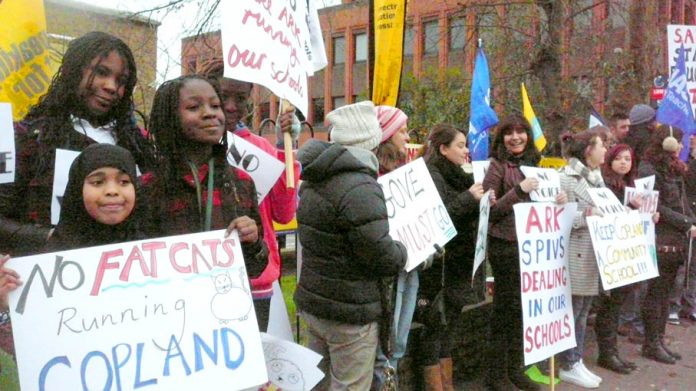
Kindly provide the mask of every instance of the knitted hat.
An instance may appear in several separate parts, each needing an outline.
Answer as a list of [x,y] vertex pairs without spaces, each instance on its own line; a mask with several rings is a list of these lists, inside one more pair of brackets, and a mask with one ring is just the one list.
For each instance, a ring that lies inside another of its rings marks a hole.
[[388,140],[407,123],[408,118],[406,114],[398,108],[383,105],[376,107],[376,112],[382,132],[381,143],[383,143]]
[[330,135],[332,141],[345,146],[352,146],[372,150],[379,145],[382,133],[375,111],[374,104],[370,101],[364,101],[353,104],[346,105],[332,111],[325,116],[332,127]]
[[656,114],[656,112],[653,108],[648,105],[644,104],[637,104],[632,107],[629,114],[629,118],[631,125],[636,125],[646,123],[654,119]]

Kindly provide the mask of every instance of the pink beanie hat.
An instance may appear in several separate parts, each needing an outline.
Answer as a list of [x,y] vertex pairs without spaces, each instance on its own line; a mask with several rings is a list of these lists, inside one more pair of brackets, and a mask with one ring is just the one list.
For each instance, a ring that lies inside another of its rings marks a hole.
[[381,144],[388,140],[399,130],[406,125],[408,118],[406,114],[398,108],[382,105],[375,108],[376,114],[382,131]]

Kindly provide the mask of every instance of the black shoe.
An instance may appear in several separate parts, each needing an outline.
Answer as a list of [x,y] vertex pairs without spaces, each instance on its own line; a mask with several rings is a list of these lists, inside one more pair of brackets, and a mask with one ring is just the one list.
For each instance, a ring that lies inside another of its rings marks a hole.
[[656,340],[643,345],[642,352],[642,356],[656,361],[662,363],[672,365],[676,363],[676,359],[665,351],[660,341]]
[[526,391],[541,391],[540,385],[532,380],[525,374],[522,369],[513,371],[508,371],[508,375],[510,380],[515,386],[521,390]]
[[676,360],[681,360],[682,358],[681,354],[678,353],[673,351],[667,347],[664,341],[664,339],[660,339],[660,344],[661,342],[662,347],[667,354],[671,356]]
[[608,369],[614,372],[622,374],[630,374],[632,371],[632,369],[625,365],[619,358],[616,354],[610,354],[606,355],[600,355],[597,361],[597,365],[603,368]]

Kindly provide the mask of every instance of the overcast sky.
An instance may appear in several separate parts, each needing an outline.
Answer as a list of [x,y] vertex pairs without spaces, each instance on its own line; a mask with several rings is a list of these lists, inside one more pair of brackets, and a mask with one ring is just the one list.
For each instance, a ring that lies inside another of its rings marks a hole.
[[[205,6],[201,7],[198,3],[214,2],[211,0],[191,0],[180,9],[169,13],[159,12],[147,16],[161,22],[158,32],[158,58],[157,63],[159,83],[166,80],[179,76],[181,72],[180,61],[181,39],[195,33],[196,22],[201,19],[202,15],[205,11]],[[149,10],[170,2],[166,0],[76,0],[80,2],[105,8],[134,12]],[[342,0],[310,0],[318,2],[320,8],[331,5],[340,4]],[[219,23],[214,24],[215,29],[219,29]],[[221,0],[225,1],[237,1],[235,0]]]

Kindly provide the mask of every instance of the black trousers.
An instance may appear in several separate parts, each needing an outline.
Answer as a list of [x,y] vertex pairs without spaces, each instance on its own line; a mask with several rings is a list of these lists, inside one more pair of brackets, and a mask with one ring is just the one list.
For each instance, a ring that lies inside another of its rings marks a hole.
[[521,304],[519,256],[517,242],[489,237],[488,242],[488,253],[493,275],[495,281],[492,312],[489,324],[489,347],[486,360],[490,376],[499,376],[501,367],[511,373],[522,369],[523,365],[522,312]]
[[598,310],[594,328],[597,338],[597,342],[600,356],[607,355],[617,354],[617,335],[618,321],[621,308],[624,302],[633,292],[637,287],[635,283],[629,285],[615,288],[599,296],[598,301]]
[[683,251],[664,253],[657,253],[658,262],[659,276],[648,281],[648,289],[641,310],[641,314],[645,325],[646,341],[652,341],[664,335],[667,320],[669,313],[669,296],[675,282],[678,269],[685,259],[685,255]]
[[266,332],[268,327],[269,319],[271,298],[265,298],[263,299],[256,299],[253,301],[256,314],[259,331]]

